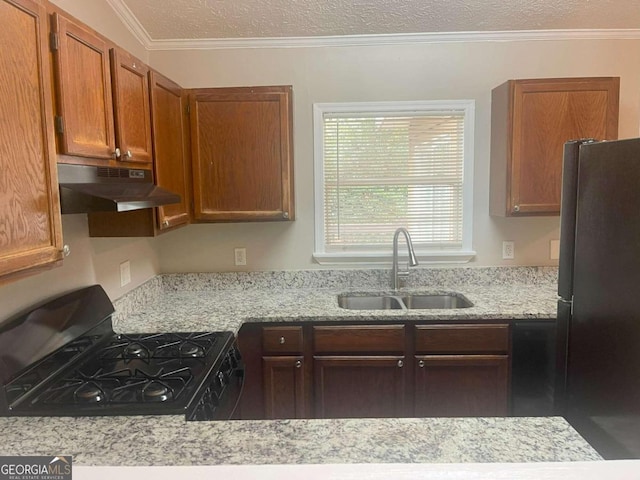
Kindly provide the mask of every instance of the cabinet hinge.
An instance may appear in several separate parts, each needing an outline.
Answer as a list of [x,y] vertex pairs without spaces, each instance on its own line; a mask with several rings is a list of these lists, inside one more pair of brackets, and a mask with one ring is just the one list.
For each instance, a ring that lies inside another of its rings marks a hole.
[[51,51],[57,51],[59,48],[59,37],[57,33],[51,31],[50,36],[50,47]]
[[59,134],[63,134],[64,132],[64,127],[63,118],[60,116],[55,116],[54,118],[55,132]]

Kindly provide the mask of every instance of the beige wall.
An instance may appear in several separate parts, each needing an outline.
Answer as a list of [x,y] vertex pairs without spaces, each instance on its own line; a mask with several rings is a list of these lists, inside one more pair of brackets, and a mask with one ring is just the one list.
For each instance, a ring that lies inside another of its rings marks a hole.
[[[559,217],[510,219],[490,217],[488,211],[490,128],[490,96],[492,88],[511,78],[590,76],[621,76],[620,137],[636,137],[639,131],[640,81],[640,40],[567,40],[422,44],[390,46],[169,51],[151,51],[149,63],[185,87],[232,86],[292,84],[294,92],[294,143],[297,220],[291,223],[195,225],[163,236],[158,241],[161,270],[167,272],[233,270],[233,247],[247,247],[247,269],[296,269],[317,267],[312,260],[314,230],[312,104],[318,102],[454,99],[474,99],[476,104],[473,244],[478,256],[470,265],[518,264],[523,265],[553,265],[558,262],[549,258],[549,241],[558,238]],[[515,240],[515,261],[501,260],[502,240]]]
[[[64,242],[70,246],[71,254],[64,261],[62,266],[0,286],[0,323],[14,314],[37,302],[77,288],[97,283],[102,284],[110,298],[115,299],[157,274],[160,265],[151,239],[89,239],[86,215],[62,215]],[[54,0],[54,3],[142,59],[147,60],[148,53],[123,25],[105,1],[99,0],[82,1],[74,0]],[[119,263],[130,259],[132,282],[124,288],[120,287],[120,276]]]
[[[113,300],[161,271],[174,272],[232,270],[233,247],[247,247],[248,269],[295,269],[317,267],[312,261],[313,233],[312,103],[317,102],[470,98],[476,100],[474,249],[479,253],[472,265],[495,265],[504,263],[499,257],[502,239],[514,240],[516,244],[516,264],[542,265],[555,264],[548,259],[548,242],[558,236],[558,218],[506,219],[493,218],[488,215],[490,89],[510,78],[566,76],[616,75],[621,77],[620,136],[637,137],[640,99],[640,41],[563,41],[430,44],[394,46],[147,52],[124,27],[104,0],[53,0],[61,7],[186,87],[292,84],[294,88],[294,136],[297,221],[288,223],[195,225],[166,234],[157,239],[92,239],[88,237],[86,215],[63,215],[64,238],[73,251],[62,266],[0,287],[0,321],[34,302],[89,284],[101,283]],[[121,289],[119,281],[119,263],[131,260],[132,283]]]

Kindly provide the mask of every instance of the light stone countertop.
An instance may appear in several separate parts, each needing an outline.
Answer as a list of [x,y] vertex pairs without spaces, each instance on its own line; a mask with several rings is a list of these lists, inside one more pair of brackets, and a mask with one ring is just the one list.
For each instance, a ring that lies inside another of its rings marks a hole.
[[121,466],[254,464],[413,463],[568,462],[601,460],[600,456],[560,417],[525,418],[433,418],[298,420],[260,421],[187,422],[180,416],[122,417],[39,418],[35,417],[0,418],[1,443],[0,455],[72,455],[74,465]]
[[[198,422],[186,422],[183,416],[164,416],[139,416],[47,418],[28,417],[0,418],[0,455],[73,455],[76,465],[116,466],[258,464],[535,462],[568,462],[601,460],[600,456],[560,417],[523,418],[407,418]],[[244,322],[420,320],[554,319],[556,314],[556,270],[552,268],[523,267],[519,268],[457,269],[436,269],[413,272],[407,289],[420,292],[460,292],[473,302],[473,307],[459,310],[369,311],[344,310],[337,306],[337,293],[381,291],[388,287],[388,271],[324,271],[162,275],[152,279],[115,302],[114,329],[119,332],[238,330]]]
[[[467,275],[452,272],[448,277],[440,272],[439,279],[418,277],[403,291],[415,293],[461,293],[474,304],[469,308],[442,310],[350,310],[338,307],[337,296],[344,293],[388,292],[388,271],[282,272],[265,272],[250,274],[179,274],[159,276],[135,290],[131,294],[115,303],[118,312],[114,317],[114,329],[121,333],[168,331],[198,331],[229,330],[237,333],[243,323],[250,322],[337,321],[359,322],[435,320],[439,321],[535,319],[551,320],[556,318],[557,298],[554,270],[522,267],[506,276],[500,268],[480,276],[476,270]],[[523,272],[522,278],[515,272]]]

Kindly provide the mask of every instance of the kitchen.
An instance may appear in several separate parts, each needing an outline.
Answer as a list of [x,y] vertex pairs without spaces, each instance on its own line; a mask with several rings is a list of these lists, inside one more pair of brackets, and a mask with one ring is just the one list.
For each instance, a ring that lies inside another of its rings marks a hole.
[[[318,102],[470,98],[476,101],[474,192],[474,248],[478,254],[469,266],[520,265],[554,266],[558,262],[549,258],[550,242],[559,237],[557,217],[503,218],[489,216],[490,91],[509,78],[535,78],[615,75],[621,77],[620,96],[619,138],[638,137],[638,118],[640,67],[637,61],[640,45],[637,37],[611,34],[611,38],[560,38],[537,40],[528,38],[496,42],[478,41],[392,45],[291,48],[234,48],[206,50],[146,50],[129,32],[106,2],[92,2],[91,6],[77,1],[56,2],[62,8],[110,38],[184,87],[267,85],[294,85],[294,134],[296,202],[297,217],[294,222],[211,224],[193,225],[154,239],[88,238],[86,215],[63,216],[64,239],[72,250],[61,267],[1,286],[0,293],[4,319],[36,302],[73,289],[96,283],[103,284],[111,299],[117,299],[159,273],[237,271],[233,261],[234,247],[245,247],[247,252],[247,270],[292,270],[317,268],[311,257],[313,249],[313,231],[312,104]],[[131,283],[121,288],[119,264],[131,261]],[[501,259],[503,239],[515,242],[515,261]]]

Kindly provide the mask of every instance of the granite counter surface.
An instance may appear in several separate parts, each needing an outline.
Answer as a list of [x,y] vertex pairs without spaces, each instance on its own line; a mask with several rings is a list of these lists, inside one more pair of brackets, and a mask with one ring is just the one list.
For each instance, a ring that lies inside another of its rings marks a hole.
[[[421,418],[186,422],[183,416],[65,417],[26,417],[0,418],[0,455],[73,455],[75,464],[108,466],[263,464],[537,462],[589,461],[602,459],[563,418],[555,417],[523,418]],[[408,290],[423,292],[460,292],[473,302],[473,307],[459,310],[401,311],[367,311],[345,310],[338,307],[336,294],[347,292],[382,291],[388,283],[388,271],[336,271],[165,275],[155,277],[116,302],[115,329],[120,332],[138,332],[224,330],[238,331],[244,322],[332,321],[419,320],[554,319],[556,314],[555,269],[533,268],[514,269],[461,269],[424,271],[412,274]]]
[[230,330],[236,333],[244,322],[341,321],[355,322],[436,320],[441,321],[535,319],[549,320],[556,317],[557,299],[555,277],[555,268],[522,267],[514,269],[454,269],[426,271],[415,274],[405,291],[415,293],[461,293],[473,303],[473,307],[447,310],[349,310],[338,307],[337,295],[344,293],[388,292],[388,271],[368,271],[268,272],[213,274],[178,274],[158,276],[116,302],[117,313],[114,317],[115,330],[119,332],[186,331]]
[[600,456],[560,417],[524,418],[432,418],[303,420],[188,422],[179,416],[114,417],[37,418],[33,417],[0,418],[1,443],[0,455],[72,455],[75,465],[122,466],[179,465],[379,463],[556,462],[601,460]]

